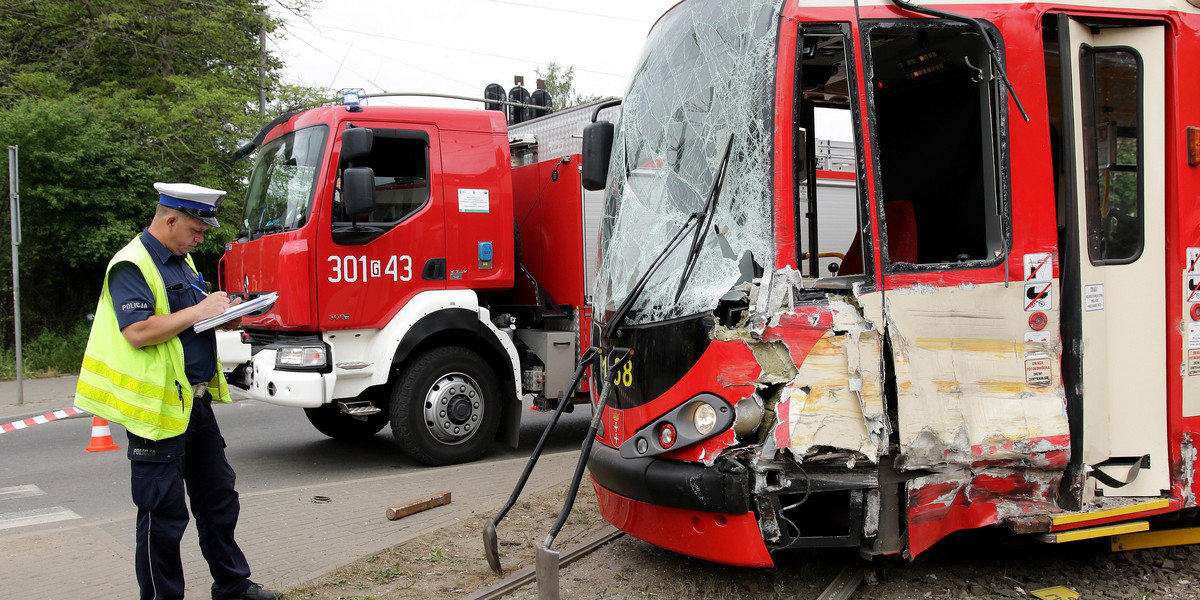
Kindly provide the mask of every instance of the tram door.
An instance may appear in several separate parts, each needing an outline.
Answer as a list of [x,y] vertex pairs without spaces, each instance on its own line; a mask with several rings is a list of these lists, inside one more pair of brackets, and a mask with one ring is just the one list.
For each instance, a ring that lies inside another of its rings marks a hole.
[[1066,192],[1063,202],[1068,213],[1062,241],[1064,381],[1073,418],[1083,420],[1072,429],[1083,463],[1102,474],[1090,480],[1104,496],[1158,496],[1169,484],[1166,419],[1165,196],[1165,31],[1158,25],[1117,26],[1111,23],[1087,25],[1062,14],[1058,19],[1063,89],[1063,128]]

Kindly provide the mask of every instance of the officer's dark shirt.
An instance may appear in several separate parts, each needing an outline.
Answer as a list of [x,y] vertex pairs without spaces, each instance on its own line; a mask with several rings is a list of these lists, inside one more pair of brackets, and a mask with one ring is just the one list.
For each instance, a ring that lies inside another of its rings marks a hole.
[[[202,278],[197,276],[181,257],[177,257],[146,230],[139,237],[152,257],[163,279],[171,313],[199,303],[204,298],[191,284],[206,288]],[[137,266],[131,263],[124,262],[115,265],[109,275],[109,290],[120,329],[154,315],[154,296]],[[217,371],[215,333],[212,329],[196,334],[191,327],[187,327],[178,336],[183,346],[186,375],[190,383],[209,382]]]

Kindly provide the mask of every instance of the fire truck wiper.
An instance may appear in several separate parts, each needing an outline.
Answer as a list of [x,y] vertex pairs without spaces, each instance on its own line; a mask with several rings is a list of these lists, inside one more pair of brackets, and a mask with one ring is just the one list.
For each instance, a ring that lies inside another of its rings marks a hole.
[[699,224],[696,229],[675,296],[674,301],[677,303],[693,272],[706,237],[715,215],[718,199],[723,186],[734,138],[731,134],[714,180],[713,185],[702,213],[695,213],[699,218]]
[[926,8],[915,4],[908,0],[890,0],[896,5],[904,10],[943,18],[966,24],[975,29],[977,33],[984,41],[987,47],[990,58],[997,74],[1005,86],[1025,121],[1029,122],[1030,118],[1020,102],[1012,85],[1006,74],[1006,70],[999,57],[999,50],[987,33],[981,20],[937,9]]

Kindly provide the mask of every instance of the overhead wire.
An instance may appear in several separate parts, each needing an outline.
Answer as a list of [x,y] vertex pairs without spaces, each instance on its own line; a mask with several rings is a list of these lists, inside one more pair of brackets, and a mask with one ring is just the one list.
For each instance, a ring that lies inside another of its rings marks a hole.
[[[448,45],[409,39],[329,25],[319,25],[292,10],[290,16],[278,16],[274,18],[286,32],[305,25],[309,27],[312,35],[337,44],[349,46],[346,56],[355,44],[335,39],[322,30],[333,30],[398,42],[523,63],[539,63],[543,61],[479,51]],[[166,48],[150,43],[136,40],[112,32],[54,20],[8,8],[0,7],[0,12],[58,27],[68,28],[85,34],[112,37],[132,45],[150,48],[156,51],[197,60],[203,57],[173,48]],[[643,22],[635,19],[553,7],[540,6],[505,0],[485,0],[493,3],[514,5],[528,8],[635,22]],[[474,89],[474,85],[437,72],[408,63],[382,53],[359,47],[359,51],[368,53],[398,64]],[[245,9],[221,5],[201,0],[184,0],[186,4],[248,15],[261,16],[269,7],[265,6],[261,9]],[[290,39],[298,40],[319,54],[358,76],[374,87],[385,90],[369,78],[348,67],[344,67],[345,59],[338,61],[312,43],[302,35],[297,35]],[[627,75],[575,66],[577,72],[623,78]],[[272,45],[282,53],[283,47],[275,40],[271,40]]]

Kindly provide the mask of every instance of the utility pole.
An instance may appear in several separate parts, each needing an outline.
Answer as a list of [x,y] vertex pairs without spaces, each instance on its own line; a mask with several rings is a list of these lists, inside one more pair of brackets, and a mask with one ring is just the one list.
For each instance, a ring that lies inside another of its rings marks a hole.
[[264,6],[260,28],[259,36],[260,46],[259,78],[260,79],[259,98],[259,105],[260,115],[266,116],[266,97],[265,93],[266,77],[266,62],[267,58],[266,47],[266,28],[267,16],[266,9]]
[[12,256],[12,280],[14,305],[15,360],[17,391],[17,406],[23,406],[23,377],[20,298],[19,275],[19,253],[18,248],[21,241],[18,172],[18,145],[8,146],[9,181],[10,185],[10,209]]

